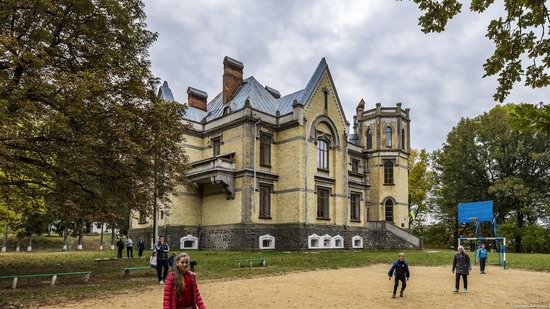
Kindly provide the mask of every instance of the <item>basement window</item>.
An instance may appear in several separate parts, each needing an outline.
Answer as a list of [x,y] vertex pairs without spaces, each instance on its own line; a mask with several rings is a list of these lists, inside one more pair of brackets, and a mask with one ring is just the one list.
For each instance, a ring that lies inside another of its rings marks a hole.
[[360,236],[357,235],[352,238],[352,248],[363,248],[363,238]]
[[187,235],[187,236],[180,238],[180,249],[197,250],[198,250],[198,238],[191,235]]
[[272,236],[268,234],[260,236],[259,241],[259,245],[260,249],[275,249],[275,237]]

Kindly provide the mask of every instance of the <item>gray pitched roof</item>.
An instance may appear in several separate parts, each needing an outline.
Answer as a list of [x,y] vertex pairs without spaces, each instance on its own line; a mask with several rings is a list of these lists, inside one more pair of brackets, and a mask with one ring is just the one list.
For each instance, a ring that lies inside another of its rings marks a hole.
[[167,81],[163,81],[165,82],[160,86],[158,94],[158,96],[163,98],[166,101],[174,101],[174,98],[171,90],[168,85]]
[[[224,108],[229,106],[232,112],[242,109],[245,106],[247,98],[253,108],[271,115],[276,115],[278,111],[281,116],[292,112],[295,100],[300,104],[304,105],[311,96],[323,73],[328,67],[325,58],[322,58],[312,76],[304,89],[292,93],[277,99],[263,86],[252,76],[244,80],[242,84],[228,103],[224,105],[221,92],[212,99],[207,105],[207,112],[192,107],[188,107],[187,112],[184,118],[197,122],[201,122],[206,116],[206,122],[222,117]],[[165,82],[161,88],[163,91],[163,87],[168,84]],[[170,96],[172,94],[169,88],[168,89]],[[338,105],[340,103],[338,98]]]

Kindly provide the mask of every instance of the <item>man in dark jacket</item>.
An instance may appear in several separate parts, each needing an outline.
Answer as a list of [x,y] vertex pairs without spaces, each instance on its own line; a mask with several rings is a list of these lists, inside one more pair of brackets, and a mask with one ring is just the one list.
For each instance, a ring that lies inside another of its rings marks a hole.
[[456,269],[456,276],[454,293],[458,293],[459,289],[460,279],[461,276],[463,278],[464,286],[464,293],[468,293],[467,284],[468,286],[467,277],[471,268],[470,259],[468,255],[465,251],[463,246],[458,246],[458,253],[454,256],[452,268],[452,271],[454,274]]
[[119,238],[116,244],[118,251],[118,257],[119,259],[122,258],[122,252],[124,248],[124,244],[122,240]]
[[400,280],[402,283],[400,293],[400,297],[403,297],[403,294],[406,287],[406,281],[409,280],[410,274],[409,270],[408,265],[405,261],[405,254],[400,252],[398,260],[394,261],[391,268],[388,273],[389,281],[395,273],[395,282],[393,291],[392,298],[396,298],[396,293]]
[[145,247],[144,244],[143,240],[140,238],[139,240],[138,238],[137,245],[138,253],[138,257],[141,258]]
[[[159,235],[159,240],[155,246],[156,257],[157,261],[157,273],[158,279],[160,284],[164,284],[164,280],[165,281],[168,274],[168,258],[169,248],[168,244],[164,241],[164,237]],[[164,271],[162,272],[162,270],[164,266]]]

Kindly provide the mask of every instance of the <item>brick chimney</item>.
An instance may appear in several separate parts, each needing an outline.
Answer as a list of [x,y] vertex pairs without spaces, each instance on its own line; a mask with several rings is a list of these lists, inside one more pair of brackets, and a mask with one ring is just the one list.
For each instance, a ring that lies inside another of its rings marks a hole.
[[244,66],[241,62],[226,56],[223,62],[224,66],[223,83],[223,93],[222,95],[224,104],[228,102],[233,96],[238,89],[243,83],[243,70]]
[[205,111],[207,111],[207,100],[208,96],[207,93],[201,90],[192,87],[188,87],[187,91],[188,97],[188,105],[195,108]]

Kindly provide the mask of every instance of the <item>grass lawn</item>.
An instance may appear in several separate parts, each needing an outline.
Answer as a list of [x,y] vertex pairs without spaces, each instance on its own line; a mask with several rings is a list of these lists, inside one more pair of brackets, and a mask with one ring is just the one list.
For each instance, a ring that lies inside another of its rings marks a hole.
[[[158,284],[155,272],[152,268],[131,273],[129,279],[124,278],[123,267],[148,265],[149,252],[141,259],[136,258],[97,262],[93,259],[105,257],[116,257],[116,251],[107,251],[61,252],[5,253],[0,255],[0,275],[27,274],[80,271],[93,271],[89,283],[83,283],[83,279],[76,277],[59,277],[57,287],[50,288],[47,282],[50,278],[42,279],[38,278],[20,279],[16,290],[11,290],[11,280],[0,280],[0,306],[10,304],[54,304],[63,299],[79,299],[114,293],[121,290]],[[196,271],[201,281],[212,279],[231,279],[273,275],[301,271],[347,267],[358,267],[379,263],[387,264],[396,259],[398,251],[347,251],[284,252],[274,251],[266,252],[203,251],[189,252],[193,260],[197,260],[198,264]],[[416,265],[434,266],[451,264],[454,251],[444,250],[435,252],[428,250],[406,251],[407,260],[412,267]],[[516,254],[512,253],[507,255],[508,267],[542,271],[550,271],[550,254]],[[236,268],[236,260],[242,258],[261,257],[267,260],[267,268]],[[494,254],[490,256],[490,263],[498,262],[497,258]]]

